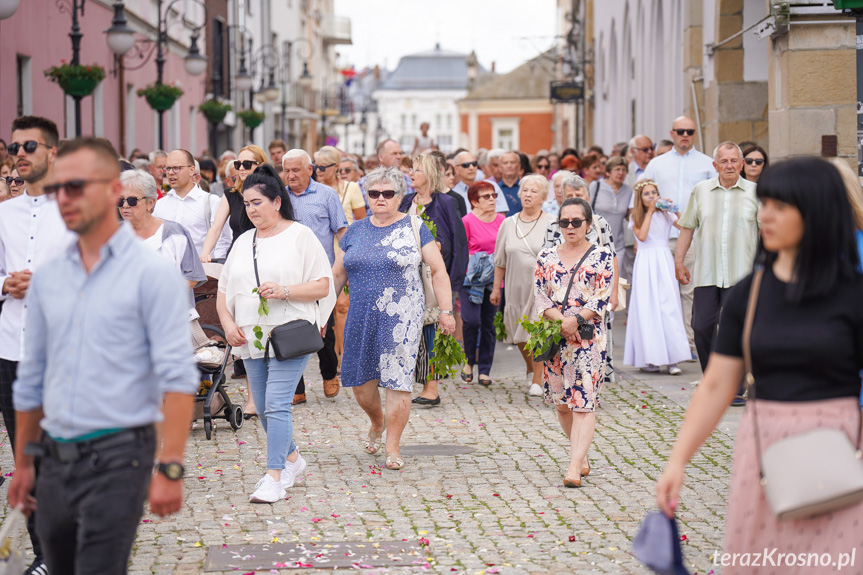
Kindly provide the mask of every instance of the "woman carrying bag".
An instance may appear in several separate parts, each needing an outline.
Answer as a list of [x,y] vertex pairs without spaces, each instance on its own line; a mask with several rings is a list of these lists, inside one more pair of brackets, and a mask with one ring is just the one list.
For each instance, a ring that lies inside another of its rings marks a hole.
[[292,205],[274,168],[267,163],[247,177],[243,185],[245,209],[254,227],[237,238],[220,275],[216,309],[233,353],[245,360],[249,383],[267,437],[267,472],[256,485],[250,502],[273,503],[285,498],[287,488],[292,486],[306,466],[293,441],[292,402],[297,384],[309,360],[311,352],[280,361],[281,349],[277,342],[270,341],[281,325],[299,321],[318,326],[324,326],[336,301],[331,270],[325,250],[310,229],[294,221]]
[[[760,175],[758,187],[762,239],[755,273],[739,282],[729,293],[721,315],[716,343],[704,376],[692,400],[666,468],[656,487],[656,501],[669,518],[676,512],[686,464],[717,425],[746,373],[750,399],[738,430],[726,517],[724,553],[753,553],[774,549],[783,554],[830,554],[835,558],[863,545],[863,462],[853,454],[860,447],[861,417],[859,401],[863,363],[863,289],[850,206],[838,170],[823,159],[801,158],[773,166]],[[758,573],[809,574],[836,572],[835,566],[783,563],[781,568]],[[811,433],[832,436],[809,449],[793,449],[793,456],[776,459],[775,454],[806,441]],[[725,566],[723,574],[753,573],[752,567]]]

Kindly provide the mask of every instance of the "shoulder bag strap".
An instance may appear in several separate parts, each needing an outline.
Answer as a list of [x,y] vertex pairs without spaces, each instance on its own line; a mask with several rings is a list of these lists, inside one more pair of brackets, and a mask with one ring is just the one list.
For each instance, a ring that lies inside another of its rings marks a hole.
[[422,248],[420,236],[419,224],[420,216],[416,215],[408,215],[411,219],[411,225],[414,235],[418,250],[420,254],[421,258],[421,262],[424,261],[422,257]]
[[561,308],[562,315],[567,305],[572,286],[576,275],[582,264],[587,258],[591,252],[595,249],[595,245],[591,244],[576,266],[572,269],[571,276]]
[[595,189],[594,195],[591,204],[591,208],[594,212],[597,201],[600,188],[600,181],[598,180],[594,183],[596,184]]
[[[257,229],[254,230],[253,237],[252,249],[253,257],[253,263],[255,275],[256,283],[257,287],[260,288],[260,282],[258,270],[257,259],[256,241],[257,237]],[[265,361],[269,361],[269,356],[270,342],[268,337],[267,343],[265,349],[265,355],[264,357]],[[260,295],[258,292],[258,298]]]
[[210,203],[210,199],[211,197],[209,193],[205,192],[206,195],[204,203],[204,208],[205,222],[208,232],[211,227],[211,221],[212,207]]
[[754,388],[755,382],[752,372],[751,345],[751,333],[761,285],[764,273],[764,268],[758,268],[753,275],[746,310],[742,339],[742,346],[745,374],[745,385],[749,406],[752,410],[756,451],[759,467],[759,474],[762,484],[764,483],[760,439],[757,423]]

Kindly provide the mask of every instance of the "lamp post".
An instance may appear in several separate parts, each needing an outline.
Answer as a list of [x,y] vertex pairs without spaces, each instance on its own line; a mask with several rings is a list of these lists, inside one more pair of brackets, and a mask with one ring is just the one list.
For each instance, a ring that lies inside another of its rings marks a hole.
[[292,74],[292,51],[295,43],[307,46],[307,54],[303,57],[303,70],[301,76],[298,78],[297,85],[305,89],[311,86],[313,80],[308,68],[308,59],[311,55],[313,51],[313,47],[310,41],[305,38],[299,38],[293,41],[285,41],[283,45],[284,47],[282,73],[281,110],[280,125],[281,123],[280,136],[284,141],[288,142],[287,119],[288,98],[287,94],[291,86]]
[[[157,0],[157,11],[158,19],[156,40],[144,39],[140,42],[150,45],[146,50],[139,48],[133,52],[134,56],[143,61],[139,65],[132,67],[124,65],[122,58],[119,62],[119,66],[126,70],[136,70],[142,68],[149,60],[153,53],[155,47],[157,72],[157,85],[163,84],[165,57],[164,50],[168,39],[168,20],[172,7],[181,0],[171,0],[163,10],[164,0]],[[200,30],[206,25],[207,17],[207,8],[202,0],[190,0],[203,8],[204,12],[203,23],[197,26],[191,26],[183,17],[183,22],[192,32],[189,49],[184,59],[184,65],[187,73],[192,76],[198,76],[206,72],[207,58],[201,54],[197,44]],[[116,43],[124,42],[134,44],[137,48],[137,42],[132,37],[133,31],[125,26],[124,3],[120,1],[114,3],[115,17],[111,27],[105,32],[110,40]],[[164,149],[164,110],[159,110],[159,148]],[[119,26],[121,20],[125,30]]]
[[368,124],[367,117],[367,109],[364,105],[362,112],[361,119],[359,125],[361,133],[362,151],[362,156],[365,157],[366,153],[366,144]]
[[[249,91],[249,109],[252,109],[256,100],[262,103],[276,101],[279,97],[280,91],[275,82],[276,70],[279,65],[279,55],[272,45],[264,45],[255,52],[253,48],[252,39],[249,37],[249,68],[246,67],[246,52],[244,39],[241,37],[239,44],[241,50],[239,70],[235,76],[235,86],[238,92]],[[254,82],[259,62],[261,71],[261,82],[255,98]],[[253,141],[255,128],[249,128],[249,138]]]
[[[72,42],[72,55],[71,66],[80,66],[80,45],[83,35],[80,28],[79,21],[79,11],[82,18],[84,14],[85,0],[57,0],[56,5],[61,12],[66,12],[71,10],[72,24],[72,28],[69,36]],[[81,137],[81,101],[84,96],[74,95],[75,123],[75,129],[76,137]]]

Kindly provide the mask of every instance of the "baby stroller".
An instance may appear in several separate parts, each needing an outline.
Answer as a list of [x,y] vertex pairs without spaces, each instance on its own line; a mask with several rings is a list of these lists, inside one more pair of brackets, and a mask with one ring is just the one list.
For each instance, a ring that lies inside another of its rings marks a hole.
[[226,391],[226,373],[230,357],[231,346],[227,342],[215,310],[216,294],[219,275],[223,266],[217,263],[208,263],[203,265],[208,278],[207,283],[195,289],[195,304],[200,318],[192,322],[192,332],[198,365],[201,376],[201,386],[196,396],[195,420],[202,419],[206,438],[211,439],[214,418],[225,419],[235,431],[242,426],[244,420],[242,406],[232,403]]

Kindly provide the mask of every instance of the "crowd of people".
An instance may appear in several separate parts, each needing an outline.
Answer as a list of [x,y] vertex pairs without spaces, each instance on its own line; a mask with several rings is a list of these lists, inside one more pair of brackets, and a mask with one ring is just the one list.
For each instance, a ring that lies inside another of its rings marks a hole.
[[[768,169],[768,154],[753,142],[722,142],[710,157],[694,148],[698,125],[688,117],[677,118],[663,141],[639,134],[605,154],[602,149],[524,152],[503,149],[438,151],[425,126],[408,158],[394,139],[382,140],[373,156],[361,157],[328,145],[315,150],[290,149],[282,140],[196,157],[188,150],[133,152],[123,160],[105,139],[85,138],[61,142],[56,125],[43,117],[18,117],[0,160],[0,405],[17,463],[9,501],[29,513],[35,573],[73,559],[79,565],[119,565],[128,554],[145,497],[156,514],[170,514],[180,507],[183,452],[197,379],[188,324],[198,318],[193,292],[207,280],[203,265],[221,264],[216,302],[218,319],[234,357],[234,379],[245,378],[245,418],[258,417],[267,437],[266,471],[249,496],[251,503],[277,503],[308,467],[293,439],[293,409],[307,401],[306,371],[312,353],[317,353],[324,397],[334,398],[347,387],[370,422],[361,448],[372,456],[383,450],[386,470],[405,467],[400,447],[412,407],[441,405],[443,376],[432,368],[436,332],[455,336],[467,356],[459,379],[492,389],[496,341],[516,345],[524,362],[523,391],[554,406],[571,454],[562,484],[580,488],[591,470],[589,456],[602,386],[615,382],[613,326],[626,320],[623,363],[648,373],[681,374],[681,363],[699,361],[704,375],[666,472],[657,484],[657,503],[672,516],[687,462],[727,408],[754,399],[773,407],[759,416],[763,429],[813,427],[814,417],[793,418],[787,405],[828,400],[835,416],[849,417],[860,393],[863,322],[854,293],[859,281],[857,243],[863,244],[863,191],[845,165],[813,160],[787,162]],[[729,510],[729,524],[741,526],[725,545],[733,547],[770,518],[763,494],[751,488],[757,452],[744,441],[734,458],[753,464],[733,473],[732,490],[743,493]],[[761,384],[756,392],[744,388],[741,336],[755,261],[765,265],[763,307],[755,321],[752,372]],[[287,355],[276,349],[271,329],[288,324],[310,326],[321,335],[316,351]],[[533,356],[523,318],[559,322],[560,349],[543,360]],[[73,523],[96,521],[105,511],[67,503],[72,496],[97,497],[101,507],[117,506],[120,521],[81,535],[68,531]],[[805,384],[827,357],[832,367],[823,386]],[[748,409],[740,435],[748,441],[753,423]],[[88,458],[108,461],[98,474],[85,465]],[[111,484],[136,484],[134,499]],[[805,316],[810,327],[796,333],[794,321]],[[115,531],[106,550],[102,528]]]

